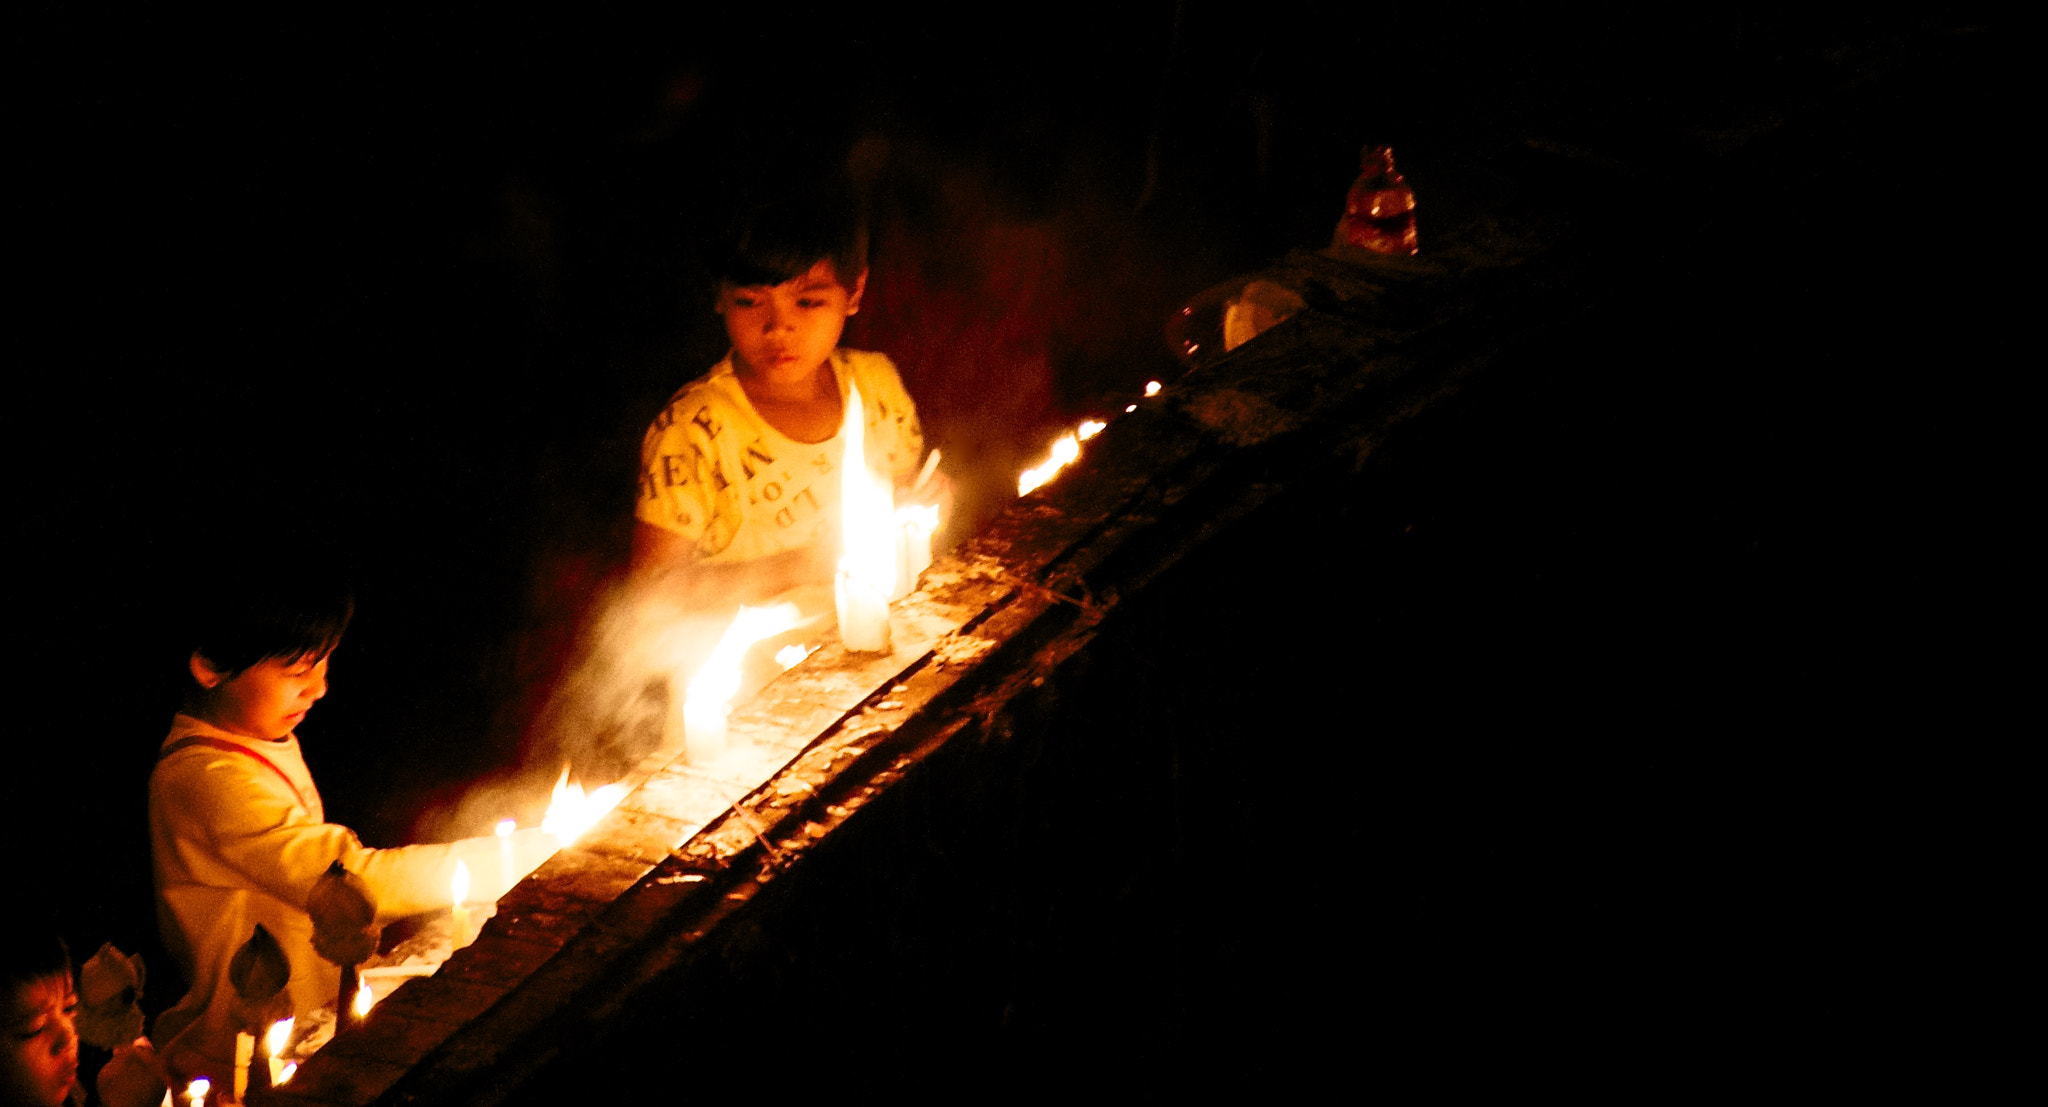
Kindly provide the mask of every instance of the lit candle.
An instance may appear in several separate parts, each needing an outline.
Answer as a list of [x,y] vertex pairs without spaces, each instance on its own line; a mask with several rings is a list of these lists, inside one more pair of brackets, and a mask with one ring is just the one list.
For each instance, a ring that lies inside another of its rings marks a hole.
[[495,828],[499,843],[499,856],[501,867],[501,875],[500,886],[509,890],[518,878],[514,871],[514,853],[511,837],[516,828],[516,821],[511,818],[500,819]]
[[931,541],[938,522],[938,505],[908,505],[897,509],[899,565],[898,579],[894,591],[895,596],[906,595],[915,589],[919,577],[931,562]]
[[367,1016],[375,1001],[375,996],[366,978],[360,981],[357,988],[352,1006],[353,1012],[358,1021]]
[[255,1040],[253,1035],[245,1031],[237,1033],[235,1044],[235,1066],[233,1080],[233,1091],[235,1102],[240,1103],[246,1099],[250,1066],[254,1056]]
[[459,949],[469,944],[474,939],[470,929],[470,913],[465,904],[470,884],[470,873],[465,862],[459,859],[456,863],[451,888],[453,902],[452,913],[453,947]]
[[890,652],[888,601],[900,569],[892,487],[887,480],[878,480],[866,465],[864,446],[864,424],[860,392],[850,385],[841,434],[844,444],[842,463],[842,554],[835,579],[836,613],[843,643],[849,651],[884,653]]
[[265,1045],[271,1082],[274,1087],[288,1079],[290,1068],[281,1056],[288,1044],[296,1021],[292,1017],[276,1021],[266,1034]]
[[869,653],[888,653],[891,649],[890,629],[888,619],[888,601],[883,591],[873,587],[846,570],[841,570],[835,577],[835,599],[842,640],[848,651]]

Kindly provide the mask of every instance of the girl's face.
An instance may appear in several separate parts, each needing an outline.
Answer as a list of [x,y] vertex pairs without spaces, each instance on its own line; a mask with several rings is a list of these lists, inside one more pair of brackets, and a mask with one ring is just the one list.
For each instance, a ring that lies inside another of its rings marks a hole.
[[61,1107],[75,1080],[78,1066],[77,1039],[74,1023],[78,1002],[67,973],[41,978],[13,989],[0,1005],[0,1079],[0,1102],[48,1107]]
[[206,689],[205,720],[242,737],[270,740],[280,739],[291,733],[318,699],[326,695],[330,653],[317,658],[265,659],[232,676],[221,675],[208,668],[204,658],[194,655],[194,675]]

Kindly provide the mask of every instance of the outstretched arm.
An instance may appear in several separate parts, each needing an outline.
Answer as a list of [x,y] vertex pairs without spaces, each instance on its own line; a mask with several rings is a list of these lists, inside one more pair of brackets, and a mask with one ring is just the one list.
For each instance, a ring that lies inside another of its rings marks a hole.
[[634,527],[631,568],[634,586],[645,595],[657,596],[684,611],[705,613],[763,602],[795,586],[831,583],[833,570],[831,550],[812,548],[792,550],[742,564],[709,564],[696,558],[692,544],[675,533],[639,520]]

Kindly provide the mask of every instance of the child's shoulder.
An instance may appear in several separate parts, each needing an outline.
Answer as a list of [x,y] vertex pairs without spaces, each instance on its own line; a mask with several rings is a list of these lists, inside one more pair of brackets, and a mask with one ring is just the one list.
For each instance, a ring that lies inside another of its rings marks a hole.
[[842,379],[849,379],[864,385],[869,383],[884,384],[898,391],[902,388],[900,374],[893,360],[884,353],[841,347],[834,351],[833,360],[840,366]]

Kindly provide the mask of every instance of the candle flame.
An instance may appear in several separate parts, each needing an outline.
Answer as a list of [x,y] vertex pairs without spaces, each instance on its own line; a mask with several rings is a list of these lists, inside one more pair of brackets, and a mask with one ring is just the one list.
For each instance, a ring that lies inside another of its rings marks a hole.
[[265,1046],[268,1056],[275,1057],[282,1053],[288,1044],[295,1022],[294,1018],[288,1017],[272,1024],[265,1036]]
[[276,1079],[273,1083],[280,1084],[289,1081],[295,1073],[297,1066],[296,1062],[287,1062]]
[[367,1016],[376,1001],[375,996],[367,979],[361,979],[352,1004],[353,1013],[359,1018]]
[[776,652],[774,659],[785,672],[799,663],[817,648],[802,644],[792,644],[783,647]]
[[463,860],[457,859],[451,884],[451,890],[453,902],[456,906],[460,906],[467,901],[471,880],[471,875],[469,869]]
[[746,652],[754,643],[788,629],[801,620],[801,613],[797,605],[784,603],[768,607],[741,607],[707,660],[688,684],[685,702],[707,706],[714,703],[721,705],[729,701],[739,688],[741,663]]
[[1147,382],[1144,388],[1144,396],[1149,397],[1155,396],[1161,391],[1162,385],[1160,381],[1152,380]]
[[498,837],[503,838],[511,836],[516,831],[516,821],[510,817],[501,820],[496,824],[495,832]]
[[849,576],[853,586],[866,593],[886,595],[896,581],[896,539],[893,529],[895,514],[892,484],[869,471],[864,446],[864,424],[862,398],[857,387],[850,385],[842,431],[844,450],[842,465],[842,556],[838,569]]
[[211,1089],[211,1081],[205,1077],[196,1077],[188,1084],[187,1095],[193,1107],[200,1107],[207,1095]]
[[1020,496],[1026,494],[1048,482],[1054,475],[1079,456],[1079,441],[1075,433],[1068,433],[1055,441],[1046,461],[1035,467],[1028,469],[1020,475],[1018,487]]
[[627,791],[619,784],[605,785],[587,797],[580,783],[571,783],[569,777],[570,767],[566,765],[553,791],[552,800],[542,822],[542,830],[558,838],[564,847],[571,843],[619,802]]

